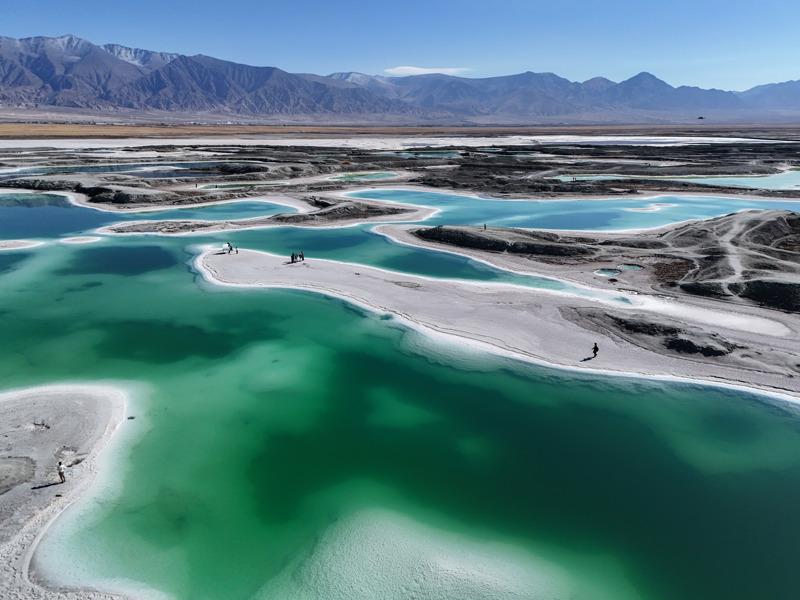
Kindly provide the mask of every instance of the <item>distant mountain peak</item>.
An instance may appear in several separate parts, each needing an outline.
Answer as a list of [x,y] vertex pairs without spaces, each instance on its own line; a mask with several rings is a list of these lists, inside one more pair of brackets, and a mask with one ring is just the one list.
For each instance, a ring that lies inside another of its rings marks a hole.
[[650,93],[668,93],[675,89],[669,84],[648,72],[641,72],[619,83],[618,87],[628,90],[636,89]]
[[584,85],[590,84],[595,85],[616,85],[617,82],[614,81],[602,76],[597,76],[586,80],[581,83]]
[[583,89],[592,92],[602,92],[611,88],[617,85],[617,83],[607,78],[601,76],[597,76],[582,82],[581,85]]
[[664,81],[652,74],[646,71],[642,71],[626,80],[626,81],[631,82],[649,82],[662,84],[669,85]]
[[180,56],[179,54],[175,53],[158,52],[136,48],[133,48],[117,44],[106,44],[101,47],[114,56],[124,61],[139,67],[152,70],[159,68]]

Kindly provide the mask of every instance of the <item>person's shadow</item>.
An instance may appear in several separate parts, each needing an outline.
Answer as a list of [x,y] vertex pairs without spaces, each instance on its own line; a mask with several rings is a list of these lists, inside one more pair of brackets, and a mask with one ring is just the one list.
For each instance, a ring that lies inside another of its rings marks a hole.
[[61,485],[63,482],[58,481],[60,482],[53,482],[32,487],[31,490],[36,490],[46,488],[57,485]]
[[581,358],[581,362],[586,362],[594,359],[597,356],[588,356],[590,357],[586,357],[582,359]]

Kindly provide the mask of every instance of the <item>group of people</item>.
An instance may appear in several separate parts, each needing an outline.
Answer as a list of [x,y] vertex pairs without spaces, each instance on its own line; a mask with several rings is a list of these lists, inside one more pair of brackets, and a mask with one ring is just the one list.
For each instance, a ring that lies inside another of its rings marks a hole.
[[290,261],[292,264],[298,262],[303,262],[305,258],[304,254],[302,250],[296,253],[293,252],[290,257]]
[[238,248],[239,247],[234,247],[230,242],[226,242],[224,249],[227,253],[228,254],[234,253],[237,254],[239,253]]

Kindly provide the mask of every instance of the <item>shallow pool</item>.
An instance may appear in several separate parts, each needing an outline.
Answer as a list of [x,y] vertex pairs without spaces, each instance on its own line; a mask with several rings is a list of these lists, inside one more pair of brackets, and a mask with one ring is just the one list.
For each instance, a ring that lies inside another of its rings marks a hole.
[[704,196],[665,195],[649,198],[614,198],[598,200],[500,200],[453,193],[408,189],[378,189],[349,193],[351,197],[368,198],[421,205],[440,209],[440,213],[425,222],[431,224],[487,225],[509,227],[578,230],[604,230],[652,228],[692,219],[707,219],[750,208],[767,209],[799,210],[800,202],[768,198],[760,199],[735,198]]

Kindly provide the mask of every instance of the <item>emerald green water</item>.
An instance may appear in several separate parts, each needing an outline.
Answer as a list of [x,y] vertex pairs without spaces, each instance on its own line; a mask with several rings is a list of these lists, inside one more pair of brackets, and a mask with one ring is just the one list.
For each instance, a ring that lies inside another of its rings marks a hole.
[[[157,589],[177,598],[475,598],[544,597],[587,599],[791,599],[800,595],[796,566],[800,553],[800,425],[792,406],[751,394],[709,387],[584,375],[518,363],[428,339],[385,316],[364,313],[340,301],[302,292],[216,288],[204,283],[191,269],[189,246],[221,238],[114,237],[85,247],[50,244],[29,250],[0,253],[1,379],[7,388],[63,381],[102,381],[145,386],[130,409],[135,420],[122,422],[113,470],[104,471],[99,487],[54,524],[36,556],[41,570],[72,585]],[[332,254],[351,260],[366,254],[359,245],[368,232],[358,228],[320,231],[278,228],[226,234],[239,246],[308,244],[317,236]]]
[[[282,254],[301,248],[317,257],[359,262],[387,269],[429,276],[502,282],[573,293],[591,297],[602,296],[614,301],[626,301],[615,294],[592,291],[550,278],[514,274],[456,255],[399,245],[371,231],[371,224],[349,228],[316,230],[292,227],[273,228],[271,234],[265,234],[263,229],[192,236],[203,241],[218,240],[220,244],[235,238],[240,246]],[[42,194],[0,194],[0,208],[4,216],[0,223],[0,239],[11,239],[20,237],[46,239],[53,236],[78,234],[86,230],[121,221],[175,219],[195,219],[216,220],[252,218],[292,210],[285,207],[257,200],[240,201],[160,211],[136,212],[123,214],[77,207],[61,196]]]

